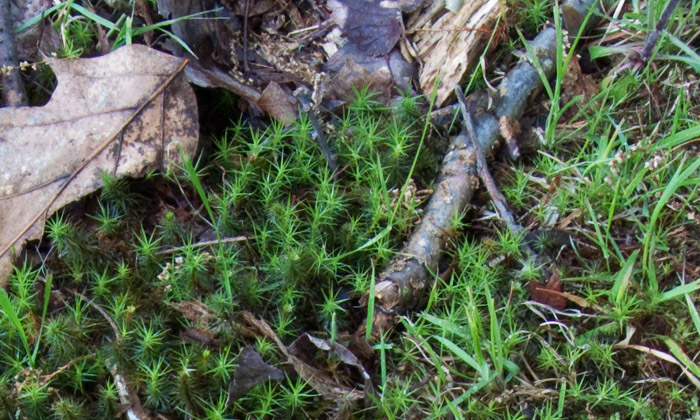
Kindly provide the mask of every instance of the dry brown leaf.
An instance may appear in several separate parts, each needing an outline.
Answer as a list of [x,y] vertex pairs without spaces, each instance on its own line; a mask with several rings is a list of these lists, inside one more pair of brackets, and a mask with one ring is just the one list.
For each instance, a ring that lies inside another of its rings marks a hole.
[[279,369],[264,362],[259,353],[252,346],[245,346],[236,360],[237,367],[234,372],[233,379],[229,386],[229,390],[228,401],[234,401],[245,395],[256,386],[262,383],[272,380],[277,381],[281,381],[285,379],[284,373]]
[[569,62],[565,73],[562,80],[561,104],[566,104],[574,98],[581,95],[582,97],[573,108],[571,108],[567,114],[573,115],[582,106],[586,105],[600,92],[600,88],[591,76],[582,72],[577,56],[573,56]]
[[[342,344],[325,339],[317,338],[305,332],[287,347],[289,352],[310,365],[320,365],[317,358],[322,358],[326,361],[337,359],[347,366],[353,368],[356,373],[360,375],[366,387],[371,386],[370,377],[366,371],[362,363],[355,354]],[[353,379],[346,378],[349,382]]]
[[343,30],[351,43],[368,55],[375,56],[382,56],[391,51],[396,43],[400,38],[402,33],[401,10],[397,1],[392,0],[379,2],[360,0],[329,0],[328,5],[333,11],[332,18]]
[[[251,17],[263,14],[269,12],[275,5],[274,0],[257,0],[255,1],[250,1],[248,8],[248,17]],[[244,1],[238,1],[234,2],[226,1],[224,3],[232,9],[234,13],[240,16],[244,16],[245,10]]]
[[286,126],[290,125],[296,120],[298,113],[298,108],[292,98],[281,88],[279,84],[273,81],[269,83],[258,100],[258,105],[269,115]]
[[209,322],[215,318],[215,313],[208,307],[199,301],[194,300],[190,301],[181,301],[168,304],[174,309],[183,314],[183,316],[194,324],[199,324],[205,327],[207,326]]
[[[22,61],[26,60],[32,62],[42,60],[41,54],[48,55],[59,50],[61,44],[58,33],[54,29],[48,19],[42,19],[40,22],[27,28],[20,32],[15,34],[15,41],[17,49],[18,59]],[[35,16],[46,12],[52,5],[52,0],[24,0],[11,2],[12,16],[12,21],[15,29],[27,21]]]
[[550,306],[558,310],[565,310],[567,301],[566,297],[562,296],[563,288],[556,269],[552,269],[552,274],[546,285],[542,285],[531,279],[528,285],[528,290],[532,299],[537,302]]
[[365,397],[365,392],[361,390],[349,387],[339,383],[336,379],[330,376],[324,371],[313,366],[294,354],[291,347],[285,346],[274,331],[264,320],[255,318],[254,315],[248,312],[243,312],[241,316],[244,322],[258,331],[259,334],[275,342],[288,361],[294,368],[297,373],[301,377],[317,392],[325,398],[336,402],[339,406],[347,402],[360,400]]
[[211,332],[202,328],[193,327],[189,327],[184,330],[179,332],[179,336],[182,340],[197,343],[203,346],[213,346],[215,347],[219,345],[219,343],[214,333]]
[[346,58],[345,64],[342,68],[333,78],[330,85],[330,91],[333,97],[345,101],[352,101],[356,96],[356,91],[359,91],[366,87],[375,92],[387,92],[392,85],[391,75],[388,70],[382,69],[374,70],[371,74],[368,69],[357,63],[351,58]]
[[437,89],[436,107],[441,107],[451,95],[468,69],[472,67],[479,59],[483,45],[488,38],[495,21],[499,14],[502,2],[498,0],[475,0],[464,4],[457,14],[448,12],[427,28],[418,28],[414,38],[420,59],[424,64],[421,70],[419,78],[421,87],[426,94],[432,92],[435,81],[439,79],[440,83]]
[[[153,169],[168,169],[180,162],[180,148],[190,156],[196,151],[199,130],[196,100],[193,91],[182,75],[178,75],[186,61],[140,45],[128,45],[102,57],[74,60],[46,59],[56,74],[58,83],[50,101],[41,107],[0,108],[0,258],[0,286],[4,285],[5,280],[11,269],[11,247],[16,254],[25,241],[41,238],[46,215],[100,187],[103,173],[107,170],[118,177],[129,176],[138,177]],[[122,135],[117,136],[125,125]]]

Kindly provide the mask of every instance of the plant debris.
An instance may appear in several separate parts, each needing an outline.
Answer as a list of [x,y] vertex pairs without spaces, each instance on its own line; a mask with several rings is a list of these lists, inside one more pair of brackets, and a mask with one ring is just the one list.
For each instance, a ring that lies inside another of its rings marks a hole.
[[[244,323],[253,328],[263,337],[270,339],[277,345],[281,352],[297,373],[301,377],[315,390],[325,398],[335,402],[338,407],[343,407],[349,402],[364,400],[366,393],[372,390],[364,388],[370,384],[368,375],[357,358],[346,348],[336,343],[332,345],[326,340],[320,340],[305,334],[288,347],[284,345],[277,335],[265,321],[257,318],[249,312],[244,312],[241,316]],[[318,367],[308,352],[309,345],[328,352],[332,350],[332,354],[336,355],[343,362],[360,370],[365,383],[361,386],[349,386],[338,381],[338,377],[332,377],[329,373]]]
[[252,389],[258,385],[268,381],[281,381],[286,378],[285,374],[279,369],[264,362],[262,358],[255,348],[250,346],[245,346],[236,360],[237,367],[234,373],[233,379],[229,386],[227,405],[248,393]]

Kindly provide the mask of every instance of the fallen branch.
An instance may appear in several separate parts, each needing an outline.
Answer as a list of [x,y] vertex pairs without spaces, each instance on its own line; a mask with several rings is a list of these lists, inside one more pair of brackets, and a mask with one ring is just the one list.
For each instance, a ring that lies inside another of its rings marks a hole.
[[[478,185],[477,166],[477,156],[469,138],[464,132],[453,138],[434,188],[435,192],[426,207],[423,220],[399,254],[379,276],[375,289],[375,311],[374,326],[382,328],[391,322],[392,315],[423,305],[430,287],[431,280],[438,269],[440,254],[448,238],[448,228],[455,215],[461,215],[472,197]],[[528,99],[542,87],[542,79],[536,66],[529,61],[521,61],[509,72],[500,85],[492,108],[481,113],[474,129],[480,150],[489,155],[499,136],[499,119],[504,116],[516,121],[523,115]],[[529,44],[545,76],[550,78],[555,71],[556,30],[550,27],[544,30]]]

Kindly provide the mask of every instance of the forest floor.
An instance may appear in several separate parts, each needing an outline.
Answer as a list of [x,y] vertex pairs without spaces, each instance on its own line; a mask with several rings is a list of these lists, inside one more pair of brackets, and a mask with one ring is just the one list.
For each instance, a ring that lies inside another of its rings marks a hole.
[[[482,181],[466,208],[455,213],[438,234],[446,242],[422,287],[425,293],[390,313],[381,306],[380,273],[401,262],[403,247],[428,214],[424,205],[435,192],[440,166],[462,124],[457,107],[440,117],[453,98],[412,91],[331,88],[335,93],[319,112],[288,113],[290,109],[220,89],[195,88],[201,137],[196,157],[184,160],[175,170],[153,171],[140,178],[103,177],[103,187],[49,216],[42,242],[26,248],[0,296],[0,419],[177,418],[193,419],[332,418],[443,419],[700,418],[700,194],[699,2],[619,2],[571,47],[558,16],[559,4],[537,0],[504,3],[497,41],[488,43],[461,83],[471,102],[479,92],[493,92],[515,64],[533,59],[528,44],[545,26],[554,26],[558,39],[553,75],[529,101],[516,134],[520,156],[513,160],[504,147],[487,153],[489,169],[519,230],[507,225]],[[58,35],[60,59],[102,55],[118,42],[188,45],[171,31],[155,41],[145,15],[87,2],[62,2],[42,19]],[[232,17],[249,14],[245,27],[258,54],[238,56],[253,84],[274,82],[285,88],[303,84],[307,67],[287,72],[263,72],[268,29],[275,28],[276,2],[224,2]],[[31,104],[44,104],[54,84],[49,67],[40,63],[34,77],[25,77]],[[649,59],[641,60],[643,45],[668,7],[672,10]],[[325,2],[297,1],[293,11],[326,10]],[[155,15],[156,2],[137,2]],[[318,142],[319,125],[328,145]],[[206,48],[195,52],[203,63]],[[366,75],[375,89],[381,82]]]

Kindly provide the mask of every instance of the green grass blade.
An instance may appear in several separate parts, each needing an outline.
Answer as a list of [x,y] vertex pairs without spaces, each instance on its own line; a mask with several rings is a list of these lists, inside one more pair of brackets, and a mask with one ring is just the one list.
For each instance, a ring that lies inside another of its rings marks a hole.
[[[480,381],[470,388],[464,393],[452,401],[452,405],[456,406],[460,406],[463,402],[489,384],[493,379],[492,377]],[[440,411],[435,418],[445,418],[445,414],[450,407],[451,406],[447,405],[444,407],[442,407]]]
[[392,229],[392,225],[389,225],[371,239],[367,241],[359,247],[340,256],[339,259],[341,259],[363,250],[371,246],[386,236],[390,233]]
[[694,375],[700,379],[700,367],[690,359],[677,343],[668,337],[663,337],[663,340],[669,349],[670,352]]
[[2,312],[10,321],[15,328],[20,337],[26,353],[27,358],[32,354],[25,331],[22,325],[17,312],[4,289],[0,288],[0,308]]
[[640,250],[637,250],[632,253],[618,273],[614,284],[610,292],[610,297],[617,305],[621,302],[624,296],[630,281],[633,271],[634,265],[637,259]]
[[45,17],[49,15],[65,5],[65,3],[59,3],[42,12],[35,15],[19,26],[14,30],[14,33],[17,34],[36,24],[40,21]]
[[684,169],[683,164],[679,164],[678,168],[672,177],[655,206],[650,217],[647,227],[648,229],[645,235],[643,245],[643,260],[653,293],[658,291],[658,284],[656,280],[656,276],[655,267],[653,263],[653,251],[650,246],[655,235],[656,225],[662,210],[676,191],[700,166],[700,159],[695,159],[691,164]]
[[35,345],[34,350],[32,354],[31,359],[32,364],[35,363],[39,348],[41,340],[42,333],[50,299],[52,286],[52,276],[48,275],[45,282],[44,289],[44,301],[42,310],[42,314],[41,323],[39,331]]
[[373,323],[374,312],[375,298],[375,265],[372,260],[372,267],[370,283],[370,288],[368,296],[367,311],[366,328],[365,335],[365,339],[368,343],[370,341]]
[[441,336],[437,335],[434,338],[444,345],[448,349],[455,355],[471,367],[478,373],[481,378],[487,378],[489,370],[487,364],[479,364],[472,356],[468,354],[459,346],[450,340]]
[[490,356],[497,374],[502,374],[504,365],[504,358],[502,353],[503,347],[501,332],[501,328],[495,308],[495,303],[491,295],[488,283],[484,280],[484,290],[486,297],[490,324],[489,328],[490,340],[489,344]]
[[465,333],[464,328],[459,326],[453,322],[442,319],[430,314],[424,314],[420,316],[426,320],[448,332],[466,340],[471,342],[471,339],[469,335]]
[[184,49],[190,54],[197,59],[199,59],[198,57],[185,42],[185,41],[173,33],[164,29],[160,28],[157,29],[157,30],[164,33],[170,37]]
[[[402,317],[401,320],[408,333],[409,334],[414,337],[416,341],[420,341],[421,345],[429,355],[432,361],[435,366],[441,366],[442,360],[427,339],[425,339],[424,335],[420,334],[414,324],[406,317]],[[438,378],[441,383],[445,383],[447,379],[445,373],[443,369],[436,369],[437,374]]]
[[680,296],[695,292],[700,289],[700,278],[690,283],[683,284],[665,292],[661,294],[660,301],[666,301],[674,299]]
[[70,8],[86,17],[88,19],[94,22],[111,30],[117,29],[114,23],[100,16],[81,5],[73,3],[71,3]]
[[686,294],[685,297],[691,318],[698,334],[700,335],[700,315],[691,298],[690,295]]
[[670,149],[694,140],[700,137],[700,124],[694,126],[684,130],[676,133],[654,144],[653,151],[658,151]]
[[696,72],[700,73],[700,55],[692,48],[678,38],[671,34],[667,32],[667,36],[671,41],[671,42],[687,55],[687,57],[676,57],[684,60],[678,60],[684,62],[692,67]]

